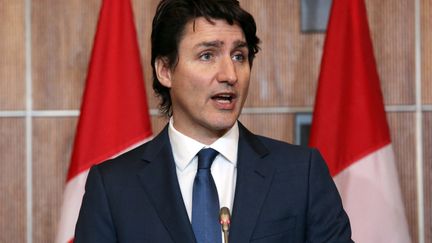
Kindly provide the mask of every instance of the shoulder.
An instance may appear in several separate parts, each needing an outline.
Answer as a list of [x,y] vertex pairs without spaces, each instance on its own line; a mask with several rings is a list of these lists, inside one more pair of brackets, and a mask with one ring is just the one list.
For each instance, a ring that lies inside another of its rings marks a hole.
[[295,154],[299,156],[305,156],[316,150],[305,146],[296,145],[283,141],[278,140],[268,137],[260,135],[255,134],[248,130],[243,124],[239,123],[239,127],[240,143],[242,143],[242,140],[249,144],[252,148],[260,153],[265,153],[265,150],[268,150],[268,152],[275,152],[278,154]]
[[301,157],[308,156],[315,151],[316,151],[316,149],[305,146],[297,145],[293,144],[283,141],[278,140],[264,136],[259,135],[255,135],[256,137],[270,152],[280,154],[289,154],[293,156],[297,156]]
[[316,149],[304,146],[296,145],[283,141],[278,140],[264,136],[254,134],[247,129],[240,123],[240,144],[247,144],[255,151],[262,156],[268,157],[274,159],[278,159],[276,158],[292,161],[301,161],[310,160],[315,154],[319,156],[319,152]]
[[125,182],[131,178],[139,171],[146,166],[146,162],[142,160],[143,153],[148,145],[144,144],[138,147],[124,153],[114,158],[105,161],[92,167],[89,173],[89,177],[95,176],[96,173],[104,182],[109,184],[114,183],[121,182],[121,181]]
[[256,153],[265,165],[272,167],[280,171],[304,171],[300,174],[308,174],[312,168],[318,166],[319,170],[325,173],[326,171],[326,165],[320,154],[316,149],[304,146],[295,145],[264,136],[254,134],[241,125],[240,128],[240,136],[239,151],[243,156],[248,157],[246,154]]
[[159,150],[168,143],[169,145],[166,129],[164,129],[161,133],[151,140],[139,146],[121,154],[115,157],[101,163],[96,166],[98,170],[105,174],[126,174],[135,173],[147,165],[148,158],[155,157]]
[[[89,173],[89,178],[94,174],[98,174],[107,185],[117,185],[115,186],[136,184],[136,180],[138,175],[149,168],[150,161],[157,162],[160,160],[158,156],[163,153],[164,154],[170,153],[170,147],[168,138],[165,132],[160,132],[162,133],[151,140],[116,157],[110,159],[94,166]],[[165,150],[161,152],[162,148]]]
[[321,169],[325,169],[326,165],[322,157],[317,149],[304,146],[296,145],[266,137],[257,135],[257,139],[263,144],[268,151],[266,158],[267,160],[271,161],[274,166],[281,168],[293,169],[293,168],[309,170],[312,165],[320,164]]

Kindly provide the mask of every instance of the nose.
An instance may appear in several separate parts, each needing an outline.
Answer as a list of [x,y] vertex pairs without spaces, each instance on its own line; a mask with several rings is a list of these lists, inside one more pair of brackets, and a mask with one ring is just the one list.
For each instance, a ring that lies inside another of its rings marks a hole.
[[231,58],[232,57],[227,57],[222,60],[221,60],[219,69],[217,77],[218,82],[224,83],[223,82],[233,85],[237,82],[238,78],[237,77],[237,71],[235,65],[235,64]]

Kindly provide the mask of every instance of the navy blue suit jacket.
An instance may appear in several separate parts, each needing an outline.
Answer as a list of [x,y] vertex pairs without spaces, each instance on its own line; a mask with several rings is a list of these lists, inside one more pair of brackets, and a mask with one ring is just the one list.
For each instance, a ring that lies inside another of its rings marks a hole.
[[[342,206],[340,197],[323,160],[317,150],[297,146],[255,135],[239,124],[240,130],[238,153],[237,179],[229,239],[233,243],[255,242],[253,243],[351,242],[351,232],[348,218]],[[163,131],[151,141],[114,159],[93,167],[89,173],[86,185],[86,189],[76,228],[75,243],[145,242],[160,243],[192,243],[196,242],[192,228],[186,212],[176,174],[175,166],[168,135],[167,126]]]

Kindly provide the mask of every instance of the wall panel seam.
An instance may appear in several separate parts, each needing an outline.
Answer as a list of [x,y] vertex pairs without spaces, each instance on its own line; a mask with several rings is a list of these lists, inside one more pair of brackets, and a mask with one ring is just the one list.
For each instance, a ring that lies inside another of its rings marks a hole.
[[416,182],[417,186],[418,228],[418,237],[419,243],[425,243],[424,212],[424,195],[423,166],[423,140],[422,133],[423,135],[422,116],[422,93],[421,89],[422,85],[421,64],[422,59],[421,52],[421,4],[420,0],[415,0],[415,94],[416,104],[415,121],[416,151],[416,176],[417,180]]
[[[29,110],[31,111],[23,110],[5,110],[0,112],[0,118],[13,118],[26,117],[28,114],[32,117],[78,117],[81,111],[77,110]],[[279,107],[244,107],[242,114],[283,114],[306,113],[312,113],[314,108],[310,106],[298,107],[287,107],[281,106]],[[412,112],[416,113],[419,108],[415,105],[387,105],[385,108],[386,112]],[[425,112],[432,112],[432,105],[421,105],[420,111]],[[156,117],[160,115],[158,109],[149,109],[150,115]]]
[[32,114],[31,114],[33,105],[32,94],[33,90],[32,85],[32,51],[31,47],[32,43],[31,6],[31,0],[24,0],[24,8],[25,13],[24,14],[25,57],[25,97],[26,101],[25,122],[26,132],[25,130],[26,152],[26,239],[27,243],[32,243],[33,231],[33,188],[32,181],[33,183],[32,170],[33,165],[32,156],[32,132],[33,134]]

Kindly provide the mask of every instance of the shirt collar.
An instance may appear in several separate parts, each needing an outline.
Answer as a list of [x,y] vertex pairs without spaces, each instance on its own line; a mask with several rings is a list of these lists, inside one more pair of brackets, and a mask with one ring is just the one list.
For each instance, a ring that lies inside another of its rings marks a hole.
[[189,166],[193,159],[200,150],[204,148],[209,147],[214,149],[220,153],[228,162],[236,166],[237,162],[238,143],[239,137],[239,132],[238,123],[236,122],[232,128],[221,137],[212,144],[208,146],[197,141],[183,134],[174,128],[173,122],[173,118],[171,117],[168,130],[170,142],[172,147],[173,154],[176,166],[180,171],[182,171]]

